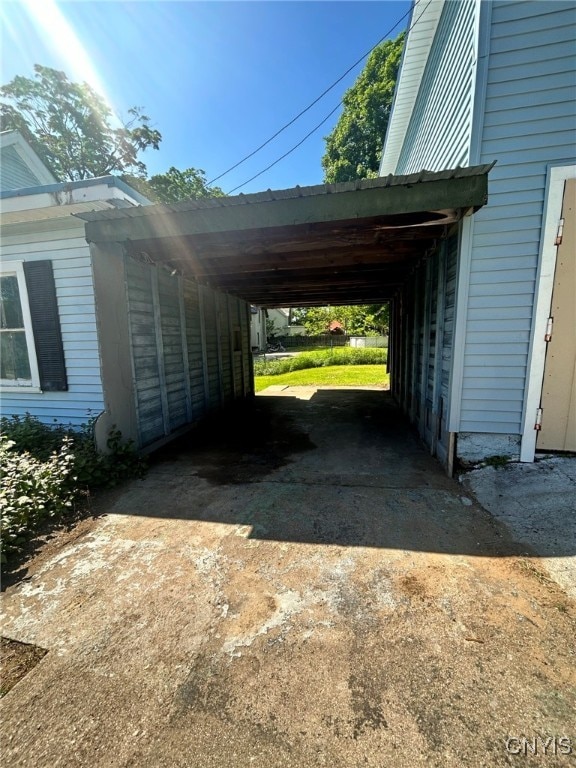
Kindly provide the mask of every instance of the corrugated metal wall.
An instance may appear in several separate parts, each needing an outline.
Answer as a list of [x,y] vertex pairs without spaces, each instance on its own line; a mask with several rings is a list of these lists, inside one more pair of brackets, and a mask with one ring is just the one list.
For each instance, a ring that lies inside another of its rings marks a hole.
[[450,437],[447,426],[447,419],[453,340],[457,261],[459,236],[454,232],[434,254],[421,262],[415,270],[410,281],[393,301],[393,337],[391,341],[392,369],[392,392],[413,423],[417,425],[421,436],[433,453],[447,466],[451,457],[449,447]]
[[408,174],[425,169],[435,171],[467,164],[471,130],[473,85],[475,50],[474,32],[475,0],[451,0],[445,3],[437,28],[434,41],[421,82],[419,91],[395,172],[399,174]]
[[572,2],[537,2],[523,3],[493,2],[490,47],[480,162],[498,161],[490,176],[489,203],[474,216],[460,422],[460,431],[521,434],[529,348],[546,184],[547,167],[550,163],[575,162],[574,105],[576,101],[576,79],[574,63],[574,41],[576,37],[576,15]]
[[100,413],[104,408],[90,251],[85,239],[83,226],[70,226],[68,220],[65,227],[61,222],[46,222],[45,228],[23,233],[18,231],[17,224],[2,227],[2,261],[33,261],[50,259],[53,267],[69,391],[36,393],[2,392],[2,414],[23,416],[27,412],[48,424],[58,423],[79,426]]
[[166,271],[125,257],[127,301],[132,354],[133,383],[138,425],[138,442],[140,447],[150,446],[230,402],[253,392],[248,315],[249,306],[236,298],[196,284],[179,276],[172,276]]
[[465,435],[482,432],[517,443],[522,435],[534,307],[548,167],[576,163],[574,133],[576,13],[572,2],[539,0],[524,2],[466,0],[462,2],[445,2],[396,170],[397,174],[467,164],[498,162],[490,174],[488,204],[476,213],[465,238],[459,286],[458,331],[454,359],[451,428]]

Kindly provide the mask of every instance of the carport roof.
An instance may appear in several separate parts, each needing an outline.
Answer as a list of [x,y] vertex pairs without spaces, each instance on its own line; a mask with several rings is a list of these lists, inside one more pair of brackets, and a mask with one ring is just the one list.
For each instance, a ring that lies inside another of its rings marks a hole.
[[487,201],[487,177],[491,164],[436,172],[423,172],[406,176],[390,176],[347,183],[274,190],[254,194],[186,201],[171,205],[160,205],[77,214],[86,221],[87,241],[98,244],[121,243],[131,257],[168,268],[263,307],[379,302],[387,300],[407,278],[415,263],[435,249],[441,239],[466,212],[477,210]]

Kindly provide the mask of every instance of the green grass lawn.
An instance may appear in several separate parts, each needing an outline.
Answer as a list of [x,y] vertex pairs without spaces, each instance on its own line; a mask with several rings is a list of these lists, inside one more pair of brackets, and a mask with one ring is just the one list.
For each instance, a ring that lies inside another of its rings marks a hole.
[[255,388],[257,393],[271,385],[292,386],[368,386],[389,385],[389,376],[386,372],[384,365],[348,365],[330,366],[300,370],[278,375],[255,376]]
[[256,376],[280,375],[291,372],[318,367],[330,367],[338,365],[347,366],[384,364],[387,359],[387,349],[359,348],[340,347],[332,350],[317,350],[313,352],[300,352],[290,357],[278,358],[273,357],[259,358],[254,361],[254,372]]

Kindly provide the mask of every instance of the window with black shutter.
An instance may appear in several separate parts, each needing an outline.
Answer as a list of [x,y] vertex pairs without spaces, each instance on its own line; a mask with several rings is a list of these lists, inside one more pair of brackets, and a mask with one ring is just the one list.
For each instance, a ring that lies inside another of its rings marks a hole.
[[5,262],[0,273],[0,379],[3,388],[40,389],[44,391],[63,391],[68,389],[65,363],[52,264],[49,260],[28,262]]
[[51,260],[24,262],[24,268],[30,311],[40,382],[40,388],[44,391],[64,391],[68,389],[64,354],[53,271]]

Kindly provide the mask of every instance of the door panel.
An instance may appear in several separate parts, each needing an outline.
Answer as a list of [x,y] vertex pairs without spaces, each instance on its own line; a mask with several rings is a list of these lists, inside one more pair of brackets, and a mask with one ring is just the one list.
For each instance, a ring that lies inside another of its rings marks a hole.
[[564,221],[562,241],[558,247],[551,310],[553,321],[553,332],[546,354],[541,406],[542,410],[542,427],[537,438],[537,450],[555,450],[576,451],[576,179],[568,179],[565,184],[562,217]]

